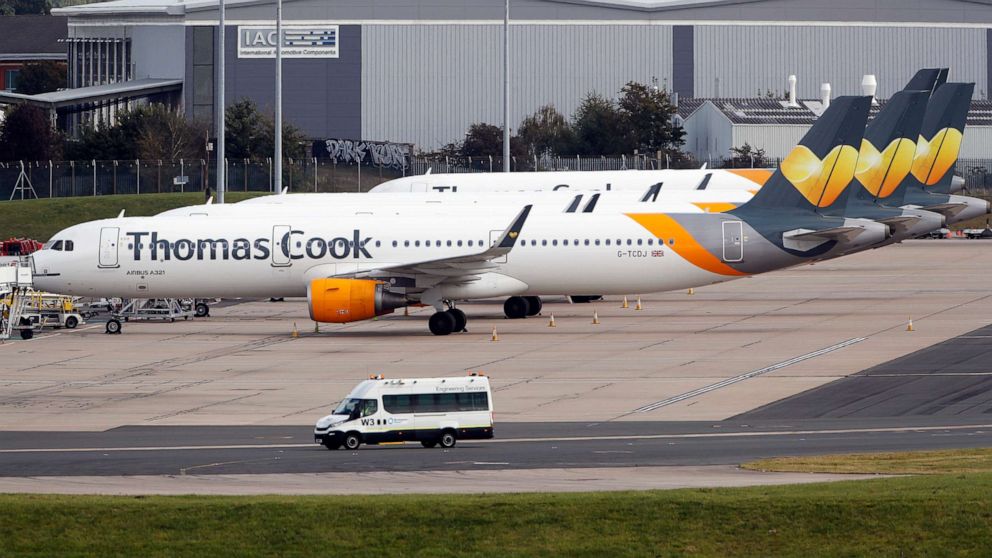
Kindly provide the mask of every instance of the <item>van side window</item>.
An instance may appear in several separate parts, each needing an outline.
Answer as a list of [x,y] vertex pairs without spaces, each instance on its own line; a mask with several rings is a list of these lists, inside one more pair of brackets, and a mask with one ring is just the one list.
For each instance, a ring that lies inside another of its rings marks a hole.
[[383,408],[388,412],[393,414],[412,413],[432,413],[466,411],[489,411],[488,393],[482,392],[472,392],[470,393],[420,394],[406,395],[383,395]]

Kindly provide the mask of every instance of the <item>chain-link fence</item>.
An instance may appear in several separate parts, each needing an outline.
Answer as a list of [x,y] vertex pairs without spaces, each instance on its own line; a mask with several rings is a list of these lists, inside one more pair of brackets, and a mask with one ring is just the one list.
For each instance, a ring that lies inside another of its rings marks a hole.
[[[207,160],[154,161],[143,160],[122,160],[118,161],[76,161],[0,162],[0,200],[37,198],[180,192],[203,192],[206,187],[216,191],[216,163]],[[346,163],[324,158],[288,160],[283,164],[283,187],[292,192],[363,192],[385,181],[408,175],[448,173],[502,172],[502,157],[440,157],[411,157],[401,165],[379,165]],[[699,168],[700,163],[687,159],[654,158],[641,155],[615,157],[547,157],[511,158],[510,167],[512,172],[535,171],[654,170],[670,168]],[[227,164],[227,191],[244,192],[274,192],[272,160],[229,160]],[[989,195],[992,190],[992,159],[963,159],[958,161],[955,172],[965,179],[966,188],[975,195]],[[718,168],[776,167],[780,161],[776,159],[744,161],[727,159],[709,167]]]

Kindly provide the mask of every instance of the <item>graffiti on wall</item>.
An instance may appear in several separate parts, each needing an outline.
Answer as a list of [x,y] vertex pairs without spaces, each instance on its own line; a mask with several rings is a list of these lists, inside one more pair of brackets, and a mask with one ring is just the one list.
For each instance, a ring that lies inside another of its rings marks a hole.
[[340,139],[328,139],[321,142],[316,142],[314,146],[314,155],[320,157],[326,157],[337,163],[358,164],[396,168],[400,169],[407,168],[412,149],[411,144]]

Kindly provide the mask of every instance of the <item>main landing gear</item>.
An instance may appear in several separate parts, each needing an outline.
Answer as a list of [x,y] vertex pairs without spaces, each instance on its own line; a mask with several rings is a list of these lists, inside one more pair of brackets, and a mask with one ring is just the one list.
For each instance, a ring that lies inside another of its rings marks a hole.
[[537,315],[541,312],[543,305],[540,297],[534,296],[520,297],[522,296],[514,296],[507,299],[504,305],[504,313],[508,319],[520,319]]
[[448,335],[454,332],[462,332],[466,331],[467,317],[465,313],[459,309],[453,307],[445,311],[439,311],[432,315],[429,320],[429,330],[435,335]]

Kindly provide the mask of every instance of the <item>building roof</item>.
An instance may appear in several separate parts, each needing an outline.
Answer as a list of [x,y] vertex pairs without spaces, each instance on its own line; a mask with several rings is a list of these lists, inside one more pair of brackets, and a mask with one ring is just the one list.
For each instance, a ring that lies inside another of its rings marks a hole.
[[0,60],[66,59],[67,48],[61,41],[67,38],[68,18],[60,16],[36,15],[0,16]]
[[[679,99],[679,115],[686,119],[701,106],[706,103],[710,103],[734,125],[786,125],[811,126],[824,109],[820,100],[797,100],[798,108],[788,107],[786,99],[762,98]],[[972,100],[967,126],[992,126],[992,100]],[[870,111],[869,118],[873,118],[887,101],[879,99]]]
[[183,81],[178,79],[155,79],[147,78],[123,82],[70,89],[32,95],[25,95],[0,91],[0,104],[13,104],[26,103],[53,109],[83,103],[92,103],[110,100],[142,97],[170,91],[177,91],[182,89]]

